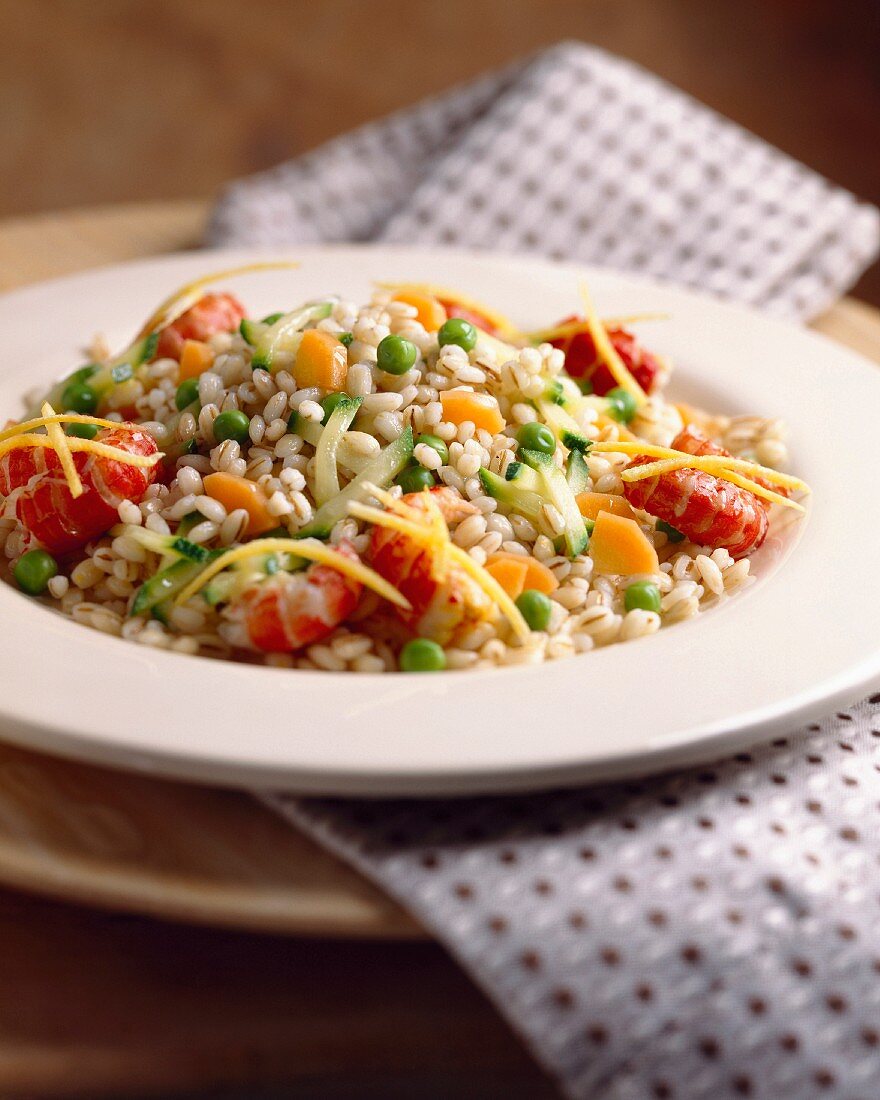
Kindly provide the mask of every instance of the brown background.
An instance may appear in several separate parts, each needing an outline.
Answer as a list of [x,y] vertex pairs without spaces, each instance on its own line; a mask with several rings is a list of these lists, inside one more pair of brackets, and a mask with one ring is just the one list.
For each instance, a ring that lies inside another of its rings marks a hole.
[[[568,37],[584,39],[634,59],[866,198],[880,203],[880,5],[874,0],[411,0],[189,0],[0,0],[0,217],[85,204],[210,195],[225,179],[269,165],[358,124],[540,46]],[[875,270],[859,288],[880,305],[880,274]]]

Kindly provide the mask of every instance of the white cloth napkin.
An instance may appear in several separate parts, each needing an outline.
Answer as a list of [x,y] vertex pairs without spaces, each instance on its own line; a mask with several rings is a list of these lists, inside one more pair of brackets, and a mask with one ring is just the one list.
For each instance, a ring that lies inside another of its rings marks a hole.
[[838,298],[876,257],[880,235],[878,211],[629,62],[582,45],[565,43],[487,77],[347,134],[300,158],[228,187],[216,207],[208,239],[214,245],[269,245],[368,240],[527,252],[660,276],[801,320],[814,316]]
[[[880,698],[875,698],[754,752],[672,777],[574,792],[449,802],[301,800],[282,794],[264,795],[266,802],[389,891],[450,949],[506,1016],[566,1095],[593,1100],[720,1100],[724,1098],[875,1100],[880,1089]],[[878,212],[632,65],[592,49],[569,44],[350,134],[269,173],[230,186],[214,213],[210,240],[217,245],[359,240],[430,243],[528,251],[660,275],[804,320],[829,304],[853,282],[878,251]]]

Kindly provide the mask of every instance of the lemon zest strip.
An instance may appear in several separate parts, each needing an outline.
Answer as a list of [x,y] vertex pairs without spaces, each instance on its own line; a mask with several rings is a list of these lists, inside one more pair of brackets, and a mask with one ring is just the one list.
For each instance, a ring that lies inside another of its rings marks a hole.
[[605,363],[618,385],[631,394],[640,408],[646,401],[648,396],[632,375],[611,342],[605,327],[597,317],[586,282],[580,282],[579,289],[584,308],[587,329],[593,340],[600,361]]
[[[77,499],[83,494],[84,490],[80,476],[77,470],[64,432],[59,423],[50,421],[47,425],[47,434],[54,450],[59,459],[69,490],[73,499]],[[49,402],[44,402],[41,408],[43,416],[49,418],[54,415],[54,410]]]
[[215,576],[233,564],[253,556],[268,553],[287,552],[296,557],[326,565],[361,583],[392,603],[405,609],[411,608],[409,602],[403,595],[376,572],[358,561],[353,560],[315,539],[276,538],[255,539],[244,545],[231,549],[212,562],[178,594],[174,602],[176,606],[184,604],[196,594]]

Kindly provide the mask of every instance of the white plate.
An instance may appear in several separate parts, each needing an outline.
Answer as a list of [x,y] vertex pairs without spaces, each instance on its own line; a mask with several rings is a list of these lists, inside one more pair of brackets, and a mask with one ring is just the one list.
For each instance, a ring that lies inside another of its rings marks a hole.
[[[596,271],[588,273],[601,314],[665,310],[673,320],[651,326],[647,342],[676,360],[672,395],[724,412],[783,416],[789,425],[793,468],[814,487],[807,519],[776,528],[754,561],[757,583],[709,613],[645,639],[534,668],[427,675],[343,675],[262,668],[153,651],[80,626],[0,584],[0,727],[5,737],[32,747],[112,765],[234,785],[275,785],[324,794],[441,794],[548,786],[636,774],[704,760],[747,743],[777,735],[862,693],[880,681],[880,371],[820,336],[675,288]],[[80,348],[98,330],[120,345],[168,290],[195,276],[256,258],[254,252],[186,255],[104,269],[15,292],[0,300],[0,419],[20,413],[22,392],[81,362]],[[430,281],[459,287],[506,312],[526,328],[548,323],[577,309],[576,285],[584,270],[528,260],[437,251],[347,247],[300,250],[301,269],[227,281],[257,316],[329,289],[362,300],[376,279]]]

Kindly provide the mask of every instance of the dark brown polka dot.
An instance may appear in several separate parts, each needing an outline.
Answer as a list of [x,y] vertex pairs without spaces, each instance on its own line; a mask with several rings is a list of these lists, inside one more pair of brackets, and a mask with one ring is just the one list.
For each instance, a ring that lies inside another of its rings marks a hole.
[[679,798],[673,795],[662,795],[659,799],[660,804],[666,807],[673,808],[681,804]]
[[629,818],[625,818],[620,821],[620,827],[625,831],[633,832],[639,830],[639,824],[635,819]]
[[880,1043],[880,1032],[873,1028],[867,1027],[862,1029],[861,1036],[863,1042],[870,1047],[877,1047]]
[[831,1088],[835,1083],[835,1078],[832,1072],[826,1068],[820,1068],[815,1073],[813,1077],[816,1084],[822,1088]]
[[779,1044],[782,1049],[788,1052],[794,1052],[798,1050],[800,1045],[800,1042],[797,1036],[791,1033],[786,1033],[779,1037]]
[[853,744],[846,742],[842,741],[837,743],[841,750],[847,752],[853,753],[855,751]]
[[858,779],[854,777],[845,775],[841,777],[841,779],[844,785],[848,787],[858,787]]
[[771,781],[776,785],[786,785],[788,781],[786,776],[780,773],[776,773],[771,776]]
[[577,911],[570,914],[568,918],[569,925],[574,929],[579,930],[588,927],[588,921],[586,917],[583,913]]
[[738,925],[743,923],[743,914],[738,910],[729,910],[726,914],[726,918],[731,924]]
[[609,1034],[605,1026],[601,1024],[596,1024],[589,1026],[586,1032],[587,1039],[592,1043],[598,1046],[604,1045],[608,1040]]
[[615,947],[607,946],[601,949],[600,957],[605,964],[609,966],[615,966],[619,964],[621,960],[620,952]]
[[632,882],[624,876],[617,876],[613,881],[613,886],[616,891],[623,893],[629,893],[632,889]]
[[838,832],[841,838],[848,841],[855,842],[859,840],[860,838],[858,831],[851,827],[844,827]]
[[753,757],[748,753],[738,753],[733,758],[736,762],[743,763],[753,763]]
[[520,962],[523,967],[528,970],[535,971],[539,970],[541,966],[541,960],[539,954],[533,950],[529,950],[520,955]]
[[772,741],[771,743],[773,747],[780,748],[787,747],[789,741],[785,738],[779,738]]
[[748,848],[742,845],[734,845],[732,849],[734,855],[735,855],[739,858],[745,859],[750,857],[750,852]]
[[668,919],[666,913],[661,910],[650,910],[647,915],[648,920],[654,927],[661,927],[666,925]]
[[714,828],[714,821],[711,819],[706,817],[702,817],[698,819],[698,824],[700,828],[708,830]]
[[439,865],[439,859],[435,853],[425,853],[420,860],[422,867],[429,870],[436,869]]
[[751,1096],[753,1091],[753,1084],[751,1078],[745,1075],[738,1075],[732,1079],[731,1083],[733,1090],[737,1095],[744,1096]]
[[748,1006],[751,1013],[758,1016],[763,1015],[767,1009],[767,1004],[761,997],[751,997],[748,1002]]
[[780,822],[773,822],[770,827],[773,832],[778,835],[786,835],[787,831],[786,827]]
[[542,879],[534,883],[534,891],[541,896],[548,896],[553,893],[553,885],[548,880]]
[[848,1007],[846,999],[839,994],[833,993],[826,996],[826,1004],[830,1011],[837,1013],[842,1013],[846,1011]]
[[596,860],[596,854],[594,848],[582,848],[579,852],[579,856],[583,861],[590,862]]
[[508,928],[508,922],[503,916],[495,916],[490,918],[488,924],[491,931],[497,934],[503,934]]
[[566,988],[559,988],[553,992],[553,999],[554,1003],[559,1009],[566,1010],[571,1008],[574,1004],[574,997],[571,991]]
[[474,894],[473,888],[467,883],[459,883],[454,888],[454,892],[457,897],[462,900],[470,900],[473,898]]
[[823,763],[823,756],[816,754],[809,754],[806,758],[809,763],[816,765]]
[[702,772],[697,777],[699,783],[706,785],[711,785],[718,782],[718,777],[716,773],[712,772]]
[[797,975],[801,977],[809,977],[812,973],[812,965],[806,960],[801,958],[793,959],[792,968]]
[[752,805],[752,798],[748,794],[742,793],[735,796],[735,800],[738,804],[743,805]]
[[706,891],[709,885],[708,880],[703,876],[694,876],[691,880],[691,886],[698,891]]
[[718,1040],[713,1037],[705,1037],[699,1040],[699,1050],[704,1057],[710,1060],[714,1060],[718,1058],[721,1052],[721,1046]]
[[500,852],[498,857],[500,862],[509,865],[514,864],[518,862],[518,857],[516,852],[512,850],[504,850]]
[[673,852],[668,846],[660,846],[655,849],[655,855],[657,858],[667,860],[673,858]]
[[693,944],[688,944],[681,950],[681,956],[684,961],[690,964],[694,965],[700,962],[702,958],[702,953],[699,947]]
[[846,925],[840,925],[837,929],[839,936],[843,939],[849,941],[856,939],[856,931],[852,926]]
[[670,1100],[674,1095],[672,1088],[667,1081],[661,1080],[653,1083],[652,1088],[652,1093],[656,1100]]
[[786,890],[785,884],[782,879],[775,877],[771,877],[766,880],[766,883],[769,890],[775,894],[780,895],[784,894]]
[[823,806],[821,802],[816,800],[808,800],[805,805],[809,812],[816,814],[823,812]]
[[636,997],[641,1001],[646,1003],[652,1001],[654,994],[653,988],[648,983],[643,983],[636,986],[635,991]]

